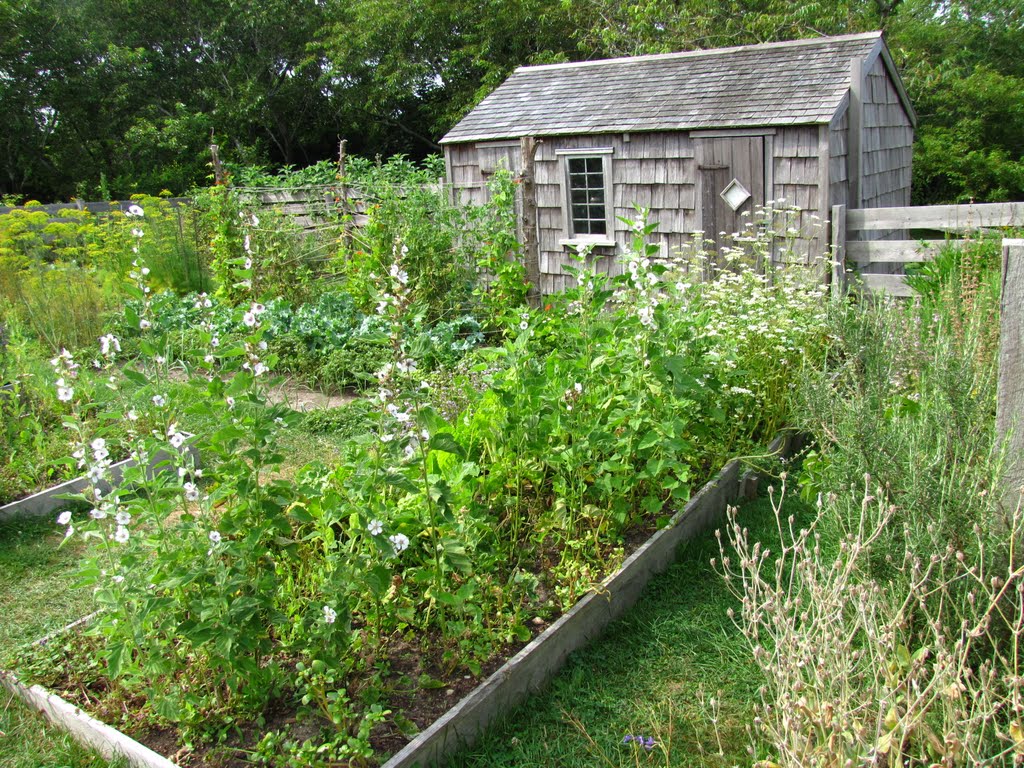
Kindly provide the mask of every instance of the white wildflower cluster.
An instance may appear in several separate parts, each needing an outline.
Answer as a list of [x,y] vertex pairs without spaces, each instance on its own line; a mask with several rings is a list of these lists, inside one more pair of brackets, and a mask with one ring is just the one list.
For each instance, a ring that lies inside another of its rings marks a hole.
[[643,238],[647,228],[647,211],[641,211],[638,220],[630,224],[634,237],[634,247],[627,250],[621,259],[624,272],[628,277],[627,288],[619,289],[612,298],[617,302],[629,307],[644,327],[652,329],[656,328],[655,310],[661,299],[661,282],[659,276],[652,268],[653,264],[651,256],[656,246],[643,245]]
[[[245,350],[245,361],[242,365],[243,369],[251,372],[258,377],[268,373],[270,369],[263,358],[262,353],[266,352],[268,348],[266,341],[261,340],[257,342],[246,341],[244,346]],[[266,310],[263,304],[254,302],[243,315],[243,324],[255,332],[259,329],[262,315]]]
[[223,540],[222,534],[216,530],[210,530],[208,534],[209,547],[206,553],[208,557],[212,555],[217,551]]
[[220,344],[219,338],[216,334],[214,323],[215,312],[212,300],[207,293],[203,292],[197,296],[193,306],[204,314],[199,324],[200,330],[209,337],[209,349],[205,352],[203,360],[205,366],[212,367],[215,362],[216,351]]
[[241,281],[237,284],[246,290],[251,290],[253,285],[251,271],[254,265],[252,255],[254,251],[252,233],[259,225],[260,221],[257,214],[239,210],[239,215],[243,228],[243,249],[245,253],[245,257],[232,261],[237,265],[236,272],[240,272]]
[[398,533],[388,537],[388,540],[391,544],[396,555],[400,554],[409,547],[410,541],[406,534]]
[[395,242],[392,251],[393,261],[388,274],[388,285],[378,293],[376,311],[378,315],[387,317],[391,322],[393,336],[397,334],[401,318],[411,299],[409,288],[409,274],[402,266],[402,262],[408,253],[408,246]]
[[[773,390],[773,381],[789,378],[787,370],[798,364],[810,344],[823,337],[826,311],[820,279],[825,270],[808,255],[809,244],[802,239],[789,239],[793,210],[786,208],[780,211],[771,206],[781,204],[775,200],[766,207],[756,209],[741,232],[733,234],[717,255],[707,249],[713,244],[696,235],[688,259],[689,276],[681,272],[673,296],[683,314],[702,313],[704,338],[713,342],[705,356],[725,382],[735,378],[736,360],[757,361],[758,369],[751,377],[759,385],[747,387],[744,380],[724,393],[739,397],[739,416],[759,414],[765,395]],[[787,263],[787,267],[775,269],[773,263]]]
[[66,349],[62,349],[59,355],[51,359],[50,363],[58,377],[55,382],[58,400],[62,402],[70,402],[74,396],[73,382],[77,378],[80,366],[75,362],[72,354]]
[[[130,231],[132,239],[131,251],[137,256],[139,253],[141,242],[145,234],[140,224],[132,227]],[[126,216],[133,219],[142,219],[144,216],[144,212],[141,206],[133,204],[126,210]]]
[[265,306],[260,303],[253,302],[248,310],[243,315],[243,323],[247,328],[256,329],[260,323],[260,317],[265,311]]
[[388,425],[379,436],[380,443],[387,444],[396,440],[403,445],[403,454],[406,460],[412,460],[417,454],[421,441],[429,440],[431,434],[425,429],[417,429],[415,406],[407,406],[398,393],[412,377],[416,370],[416,363],[408,358],[393,364],[386,364],[376,375],[380,386],[376,396],[388,419]]
[[378,437],[384,445],[396,440],[403,444],[403,451],[406,459],[414,459],[421,440],[429,439],[429,434],[425,429],[417,433],[415,408],[406,406],[401,395],[402,389],[409,389],[417,370],[416,362],[403,354],[400,336],[402,315],[412,299],[408,289],[408,275],[401,263],[408,253],[408,247],[396,242],[393,248],[393,262],[387,280],[388,285],[379,295],[378,312],[386,316],[390,323],[389,337],[396,357],[395,362],[385,364],[376,374],[379,387],[377,397],[390,424]]
[[151,271],[148,267],[141,265],[137,259],[132,262],[132,267],[129,273],[129,278],[135,282],[135,287],[143,298],[143,307],[140,316],[139,326],[141,330],[146,330],[152,327],[152,313],[151,288],[148,283],[148,278]]
[[[410,540],[408,536],[402,533],[395,533],[387,536],[387,540],[390,545],[395,556],[399,555],[407,549],[410,545]],[[376,537],[380,536],[384,533],[385,527],[384,522],[376,518],[372,518],[368,523],[366,529],[370,535]]]
[[112,362],[116,356],[116,354],[121,352],[121,346],[118,339],[112,334],[107,334],[99,338],[100,346],[100,351],[102,356],[109,361]]

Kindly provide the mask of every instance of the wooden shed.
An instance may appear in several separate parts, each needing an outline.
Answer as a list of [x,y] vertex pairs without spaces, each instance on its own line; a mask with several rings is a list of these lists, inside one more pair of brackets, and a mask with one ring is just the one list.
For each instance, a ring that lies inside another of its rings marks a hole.
[[563,270],[571,248],[591,243],[596,257],[611,257],[625,247],[629,233],[618,217],[634,218],[633,204],[649,208],[658,228],[655,236],[665,255],[690,243],[696,231],[713,240],[741,228],[741,215],[771,200],[801,207],[801,229],[823,252],[828,236],[813,225],[828,218],[832,204],[856,208],[907,205],[910,200],[912,145],[916,117],[880,32],[721,49],[519,68],[443,138],[448,180],[458,198],[467,203],[484,202],[488,177],[503,166],[532,178],[536,204],[534,244],[542,292],[562,291],[571,279]]

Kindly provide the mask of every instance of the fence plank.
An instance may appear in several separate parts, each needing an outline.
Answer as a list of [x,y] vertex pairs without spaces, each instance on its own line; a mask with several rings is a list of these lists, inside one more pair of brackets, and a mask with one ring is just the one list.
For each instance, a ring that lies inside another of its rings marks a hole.
[[903,275],[861,273],[859,276],[867,288],[872,292],[884,292],[896,297],[912,297],[916,293],[905,283]]
[[934,240],[920,241],[898,240],[880,241],[857,241],[846,243],[846,259],[859,265],[871,263],[901,263],[930,261],[936,256],[940,248],[948,243],[957,241]]
[[1012,511],[1021,500],[1021,488],[1024,483],[1024,392],[1024,271],[1024,239],[1004,239],[1002,261],[1003,276],[1000,306],[1000,339],[996,421],[998,444],[1004,449],[1006,460],[1001,497],[1004,510]]
[[960,231],[989,227],[1024,227],[1024,203],[994,203],[990,204],[929,206],[923,207],[901,207],[849,210],[847,217],[847,231],[883,229],[934,229]]

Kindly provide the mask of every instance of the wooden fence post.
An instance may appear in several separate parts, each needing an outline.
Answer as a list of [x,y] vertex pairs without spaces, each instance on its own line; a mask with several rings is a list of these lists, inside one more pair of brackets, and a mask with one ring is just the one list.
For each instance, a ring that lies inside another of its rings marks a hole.
[[1024,484],[1024,239],[1004,239],[1002,257],[1002,288],[1000,304],[1000,336],[996,423],[997,431],[997,449],[1004,451],[1006,462],[1001,493],[1001,501],[1005,512],[1010,513],[1021,500],[1021,489]]
[[843,296],[846,291],[846,260],[845,256],[846,236],[846,205],[834,205],[831,212],[831,247],[833,263],[832,270],[832,296]]
[[534,170],[534,158],[536,150],[536,142],[534,137],[525,136],[520,138],[521,168],[519,179],[522,198],[522,214],[523,252],[527,279],[530,284],[528,299],[532,305],[539,306],[541,300],[538,240],[537,233],[537,207]]

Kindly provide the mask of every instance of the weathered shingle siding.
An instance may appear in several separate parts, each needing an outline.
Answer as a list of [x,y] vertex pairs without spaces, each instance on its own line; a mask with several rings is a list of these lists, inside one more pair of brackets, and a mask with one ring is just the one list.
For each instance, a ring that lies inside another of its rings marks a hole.
[[880,55],[865,77],[862,141],[862,184],[861,195],[863,207],[905,206],[910,204],[913,128],[910,119],[902,105],[896,88],[886,70]]
[[849,161],[848,157],[849,145],[849,110],[845,109],[841,117],[831,126],[829,138],[830,178],[830,206],[839,205],[849,205]]
[[697,226],[695,179],[696,165],[692,141],[686,133],[645,133],[629,135],[628,141],[623,134],[545,137],[539,146],[534,164],[538,215],[539,260],[543,292],[561,291],[572,283],[563,266],[572,263],[569,248],[560,243],[568,237],[566,213],[563,207],[563,168],[559,150],[612,148],[611,162],[615,249],[602,247],[593,250],[600,268],[616,273],[619,268],[612,251],[621,251],[629,245],[629,229],[617,218],[636,219],[634,204],[650,209],[650,221],[658,223],[658,230],[650,237],[667,253],[680,249]]
[[475,143],[451,145],[445,148],[448,177],[448,181],[455,193],[455,200],[462,204],[468,204],[479,205],[486,202],[486,190],[483,175],[480,169],[478,154]]
[[801,211],[795,224],[800,231],[800,236],[794,239],[794,249],[804,256],[819,253],[823,243],[823,230],[820,214],[823,205],[826,201],[822,198],[821,183],[822,170],[820,154],[819,126],[814,125],[789,127],[778,131],[774,137],[772,157],[768,161],[772,163],[772,186],[769,198],[779,205],[800,207]]

